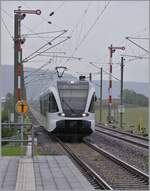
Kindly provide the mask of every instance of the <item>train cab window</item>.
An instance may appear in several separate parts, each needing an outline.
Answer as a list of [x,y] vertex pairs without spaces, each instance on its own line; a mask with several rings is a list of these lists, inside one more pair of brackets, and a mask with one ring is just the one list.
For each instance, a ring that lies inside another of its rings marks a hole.
[[90,105],[89,110],[88,112],[93,113],[95,112],[95,94],[93,94]]
[[54,95],[52,94],[53,93],[49,94],[49,111],[50,113],[54,113],[59,111],[58,108]]

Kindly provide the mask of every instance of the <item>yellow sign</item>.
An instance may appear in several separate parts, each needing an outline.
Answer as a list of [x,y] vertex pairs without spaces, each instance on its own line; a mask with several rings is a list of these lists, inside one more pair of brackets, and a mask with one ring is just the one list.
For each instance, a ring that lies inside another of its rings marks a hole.
[[24,114],[28,112],[28,105],[26,101],[18,101],[16,105],[16,112],[20,114]]

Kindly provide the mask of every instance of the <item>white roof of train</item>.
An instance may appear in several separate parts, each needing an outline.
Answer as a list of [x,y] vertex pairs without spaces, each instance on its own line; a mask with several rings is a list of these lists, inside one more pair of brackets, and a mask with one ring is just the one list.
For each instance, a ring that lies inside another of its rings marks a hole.
[[[57,83],[58,81],[65,82],[75,83],[78,82],[83,82],[83,81],[78,79],[76,80],[72,80],[68,79],[70,80],[55,80],[50,83],[49,88],[48,86],[45,90],[40,93],[39,97],[46,93],[50,91],[52,87],[57,87]],[[92,85],[93,87],[93,84],[89,81],[83,80],[85,81]]]

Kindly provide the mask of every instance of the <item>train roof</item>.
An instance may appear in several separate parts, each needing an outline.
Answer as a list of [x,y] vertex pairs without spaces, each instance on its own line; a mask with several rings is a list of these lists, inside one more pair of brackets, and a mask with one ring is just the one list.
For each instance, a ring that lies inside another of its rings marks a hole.
[[72,84],[80,85],[78,84],[86,85],[90,84],[88,85],[93,86],[93,84],[89,81],[85,80],[81,80],[77,79],[78,80],[56,80],[52,81],[48,88],[47,88],[42,92],[40,94],[41,97],[42,95],[47,93],[48,92],[53,88],[51,87],[57,88],[57,85],[66,85],[69,84],[67,85],[71,84],[74,85]]

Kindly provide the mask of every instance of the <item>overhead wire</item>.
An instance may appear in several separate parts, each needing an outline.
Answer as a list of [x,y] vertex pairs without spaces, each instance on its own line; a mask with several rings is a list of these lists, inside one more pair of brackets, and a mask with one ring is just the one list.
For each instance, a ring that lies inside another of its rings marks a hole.
[[28,35],[27,36],[35,35],[44,34],[56,33],[59,32],[63,32],[65,30],[60,30],[56,31],[51,31],[45,32],[33,33],[23,34],[24,36]]
[[[36,34],[33,30],[25,25],[23,23],[23,27],[24,25],[26,29],[27,28],[30,32],[33,32],[35,33],[32,33],[32,35],[37,34],[36,35],[40,35],[38,33]],[[50,42],[45,39],[45,38],[38,36],[36,37],[39,38],[48,43]],[[47,33],[48,34],[49,33],[60,32],[65,30],[60,30],[62,31],[57,31],[45,32],[45,35]],[[11,18],[13,17],[8,13],[6,12],[8,11],[3,10],[5,13],[6,14]],[[57,45],[52,46],[54,47],[63,42],[67,40],[65,38],[65,40],[61,42],[56,44]],[[37,57],[39,55],[38,53]],[[30,33],[29,35],[31,35]],[[52,48],[52,47],[51,46],[51,48]]]
[[[63,32],[55,37],[51,40],[49,41],[45,44],[39,48],[35,51],[33,52],[28,56],[23,60],[25,60],[29,59],[31,57],[40,50],[47,46],[47,45],[51,45],[51,43],[62,35],[68,31],[66,31],[64,30]],[[44,53],[42,52],[40,53],[38,54],[40,55],[42,53]]]
[[[88,10],[91,4],[91,0],[90,3],[89,1],[87,7],[83,10],[83,14],[81,16],[78,20],[76,24],[74,24],[76,25],[71,28],[73,29],[71,29],[69,34],[72,38],[71,39],[64,48],[66,48],[67,46],[68,51],[66,52],[70,52],[72,47],[71,42],[72,42],[74,38],[73,37],[74,32],[75,32],[82,21],[88,12]],[[78,34],[78,38],[79,40],[79,36]]]
[[[68,49],[68,52],[70,52],[73,45],[71,45],[71,41],[72,43],[74,38],[73,39],[73,35],[78,28],[80,24],[83,24],[83,22],[82,22],[85,17],[86,16],[91,5],[91,1],[89,1],[87,6],[86,9],[85,7],[81,16],[76,23],[75,26],[72,27],[69,34],[72,38],[71,37],[72,40],[69,41],[67,45]],[[78,40],[80,35],[77,36]],[[78,41],[77,39],[75,40]],[[81,33],[81,30],[80,31]]]
[[[45,44],[39,48],[37,50],[33,52],[23,60],[23,62],[27,60],[32,60],[30,59],[36,57],[32,55],[34,55],[34,54],[38,52],[38,51],[42,49],[48,45],[51,45],[52,42],[61,36],[68,31],[64,30],[61,34],[57,35],[56,37],[49,41]],[[42,54],[43,53],[48,50],[49,50],[49,48],[37,54],[38,55]],[[54,45],[51,47],[52,48]]]
[[100,13],[96,18],[94,22],[90,27],[87,32],[84,36],[80,42],[78,46],[75,50],[77,50],[81,45],[87,37],[91,31],[97,23],[100,18],[103,14],[104,12],[107,8],[110,3],[110,1],[109,1],[102,11]]
[[[27,75],[25,79],[26,81],[27,78],[31,79],[25,82],[27,83],[31,81],[36,78],[37,80],[37,77],[42,76],[40,75],[44,76],[42,75],[47,75],[49,73],[49,69],[46,70],[42,68],[46,67],[48,64],[53,63],[49,61],[49,62],[44,63],[43,65],[36,69],[31,72],[32,74]],[[42,73],[37,73],[37,72],[41,72]],[[35,75],[36,74],[38,75]]]
[[71,35],[73,35],[73,34],[79,25],[82,20],[88,12],[89,6],[90,8],[91,1],[90,1],[87,6],[84,10],[83,13],[75,25],[71,30]]
[[[135,32],[129,35],[129,36],[133,36],[140,37],[142,35],[143,37],[143,34],[138,34],[147,30],[147,28],[145,27],[143,28],[142,29]],[[128,48],[131,44],[128,43],[128,45],[126,39],[123,39],[119,44],[119,46],[123,44],[124,43],[125,43],[125,47],[127,50],[127,46]],[[106,57],[108,55],[106,54],[102,57]],[[100,59],[96,59],[96,61],[101,59],[99,58]],[[146,36],[147,36],[147,35],[146,34]]]
[[64,1],[59,5],[58,6],[56,9],[54,9],[55,14],[66,2]]
[[[81,17],[78,22],[77,22],[75,26],[72,30],[71,35],[71,37],[76,30],[77,30],[78,26],[80,26],[81,23],[81,25],[80,30],[78,36],[77,34],[77,39],[76,40],[78,44],[78,42],[80,39],[81,34],[84,23],[85,25],[85,20],[84,20],[86,16],[88,13],[89,9],[91,5],[91,1],[89,2],[88,3],[88,4],[83,13]],[[75,45],[77,46],[77,44]]]
[[[31,10],[32,10],[31,7],[27,6],[25,2],[24,4],[24,1],[20,1],[25,7]],[[41,15],[39,15],[41,19],[47,23],[48,22],[46,18]],[[55,24],[52,25],[60,29],[62,29],[62,27],[58,26]],[[37,25],[39,27],[43,22],[41,22],[41,23]],[[35,29],[36,28],[38,27],[35,27]]]
[[[98,21],[101,17],[107,8],[110,3],[111,0],[109,0],[102,10],[98,15],[91,26],[89,28],[85,35],[84,35],[82,39],[79,43],[75,48],[72,54],[71,55],[72,57],[75,53],[79,48],[85,40],[91,31],[97,23]],[[67,61],[65,62],[67,62],[71,59],[67,59]]]
[[[50,71],[50,70],[47,71],[47,70],[46,71],[43,71],[43,73],[40,74],[39,76],[34,76],[34,78],[31,79],[29,81],[25,82],[25,85],[31,84],[30,83],[33,83],[33,82],[38,81],[39,82],[39,79],[41,82],[43,80],[51,79],[51,77],[49,75],[51,73],[51,74],[56,74],[56,72],[53,71]],[[41,75],[42,75],[42,78],[41,78]],[[43,77],[43,76],[46,76],[46,77]],[[48,76],[47,76],[48,75]]]
[[12,35],[5,22],[3,18],[4,17],[1,17],[2,23],[6,30],[12,40],[13,42],[14,40],[13,35]]
[[[37,54],[32,56],[30,58],[29,57],[27,61],[28,61],[40,55],[46,51],[51,49],[64,42],[68,40],[70,38],[67,38],[55,44],[49,48],[48,48],[41,52]],[[28,58],[26,58],[22,61],[24,61]]]
[[[35,33],[35,30],[34,32],[35,28],[34,30],[27,26],[23,23],[22,24],[23,28],[24,27],[29,31],[33,33]],[[9,15],[9,19],[10,17],[13,21],[14,19],[11,14],[9,14],[6,10],[2,9],[2,10],[8,17]],[[39,36],[36,37],[40,37],[38,38],[45,42],[49,42],[47,40],[42,38]],[[56,32],[57,32],[57,31],[56,30]]]
[[43,68],[49,64],[50,64],[50,61],[44,64],[40,67],[34,71],[32,72],[28,75],[23,78],[25,79],[39,71]]
[[130,37],[126,37],[126,39],[132,43],[139,48],[143,50],[149,54],[150,52],[150,51],[144,48],[143,47],[132,40],[131,41]]
[[[101,68],[92,63],[87,63],[93,66],[98,69],[99,69]],[[103,69],[104,73],[108,75],[110,75],[110,73],[106,71]],[[112,77],[113,78],[120,81],[121,80],[115,77],[115,76],[111,74]]]

